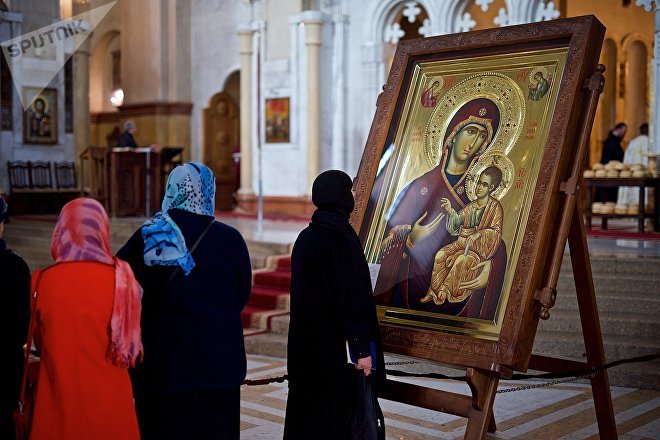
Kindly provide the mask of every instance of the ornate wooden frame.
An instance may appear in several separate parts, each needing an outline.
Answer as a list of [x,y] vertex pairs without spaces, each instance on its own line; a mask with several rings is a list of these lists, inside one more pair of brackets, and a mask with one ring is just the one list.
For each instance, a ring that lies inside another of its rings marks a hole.
[[590,94],[584,87],[596,70],[605,29],[593,15],[574,18],[406,41],[399,44],[387,83],[377,102],[377,108],[363,155],[355,185],[357,205],[350,222],[358,232],[361,228],[389,131],[409,91],[405,78],[420,60],[458,58],[492,54],[513,53],[553,45],[567,47],[567,56],[544,153],[532,198],[530,211],[502,325],[498,340],[484,340],[468,335],[380,323],[384,347],[388,351],[445,363],[506,374],[510,370],[524,371],[528,368],[539,316],[546,315],[554,300],[552,265],[557,266],[556,249],[565,246],[567,232],[562,236],[557,219],[563,215],[565,199],[561,192],[572,176],[572,165],[579,161],[580,167],[585,158],[576,146],[582,130],[590,130],[592,122],[585,113],[589,106]]

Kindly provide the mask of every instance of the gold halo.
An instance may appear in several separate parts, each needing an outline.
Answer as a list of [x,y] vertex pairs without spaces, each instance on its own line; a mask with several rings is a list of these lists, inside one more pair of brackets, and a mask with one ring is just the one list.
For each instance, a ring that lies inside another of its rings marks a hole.
[[437,90],[441,89],[444,83],[444,79],[441,75],[436,77],[430,77],[428,81],[424,87],[424,89],[426,89],[431,87],[433,83],[437,81],[439,83],[437,89],[435,90]]
[[489,166],[496,166],[502,173],[502,181],[498,187],[493,192],[491,196],[501,200],[508,191],[513,183],[514,170],[514,166],[512,162],[503,151],[497,150],[490,150],[482,155],[475,164],[471,167],[466,176],[465,183],[468,198],[471,200],[476,200],[476,183],[481,173]]
[[549,79],[549,73],[547,69],[542,66],[538,66],[531,70],[528,76],[528,82],[531,84],[536,73],[540,72],[542,73],[544,78],[547,80]]
[[473,75],[461,81],[440,98],[427,124],[424,134],[424,151],[429,166],[433,168],[439,164],[443,153],[443,141],[450,121],[460,108],[469,101],[478,98],[486,98],[494,102],[500,111],[499,127],[493,127],[497,132],[486,150],[495,149],[508,153],[515,144],[524,127],[525,107],[525,96],[518,84],[512,79],[500,73],[494,72],[486,72]]
[[35,106],[36,100],[41,99],[44,104],[43,114],[44,113],[48,113],[48,108],[49,106],[48,101],[46,97],[42,95],[36,95],[33,99],[30,105],[30,107],[35,114],[37,112]]

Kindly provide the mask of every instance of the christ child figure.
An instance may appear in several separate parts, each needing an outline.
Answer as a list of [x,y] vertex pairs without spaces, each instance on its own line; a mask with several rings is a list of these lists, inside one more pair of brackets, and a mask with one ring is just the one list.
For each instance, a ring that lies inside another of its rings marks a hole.
[[449,200],[445,198],[441,199],[441,206],[447,213],[446,229],[450,234],[458,237],[455,241],[441,248],[435,255],[430,286],[426,295],[420,299],[421,304],[433,300],[436,305],[440,305],[447,301],[451,303],[463,301],[475,291],[474,287],[470,285],[470,280],[474,280],[487,262],[494,254],[501,240],[503,220],[503,208],[499,201],[491,195],[502,183],[502,172],[497,166],[491,165],[480,174],[475,190],[476,199],[457,212],[453,209]]

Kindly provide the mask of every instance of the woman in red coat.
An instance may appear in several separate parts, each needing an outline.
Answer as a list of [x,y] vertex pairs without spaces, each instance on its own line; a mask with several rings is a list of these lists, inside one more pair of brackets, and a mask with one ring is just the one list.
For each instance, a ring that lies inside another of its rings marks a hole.
[[34,415],[30,439],[139,439],[139,433],[127,367],[135,362],[142,349],[140,333],[140,289],[128,264],[112,256],[109,241],[109,220],[103,208],[96,200],[80,198],[65,205],[60,215],[52,237],[51,252],[56,264],[33,273],[32,290],[37,290],[34,341],[42,359],[36,390]]

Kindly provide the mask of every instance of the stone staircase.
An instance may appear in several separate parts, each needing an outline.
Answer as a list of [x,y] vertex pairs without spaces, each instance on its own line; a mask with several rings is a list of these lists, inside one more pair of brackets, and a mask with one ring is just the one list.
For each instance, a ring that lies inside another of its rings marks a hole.
[[[660,353],[660,257],[609,257],[597,256],[591,260],[606,358],[608,362],[629,357]],[[285,357],[289,319],[290,261],[287,256],[291,245],[246,239],[254,268],[252,297],[242,316],[246,335],[245,342],[248,353]],[[549,320],[539,322],[533,352],[541,354],[582,359],[585,352],[569,255],[565,255],[557,288],[558,296]],[[54,222],[24,221],[15,220],[6,225],[4,237],[9,246],[24,257],[32,270],[51,264],[50,251],[50,238]],[[608,370],[611,385],[660,390],[660,359],[649,362],[624,365]],[[111,226],[111,244],[114,252],[121,247],[142,222],[136,219],[114,219]]]
[[290,306],[290,282],[291,278],[290,259],[288,254],[267,258],[266,268],[253,270],[253,284],[250,298],[242,313],[242,317],[245,337],[271,331],[273,319],[289,314]]
[[[278,268],[277,258],[273,259],[272,255],[283,254],[288,255],[290,244],[257,240],[246,238],[247,244],[253,269],[254,289],[249,302],[242,314],[245,335],[259,334],[269,330],[271,319],[275,316],[289,313],[289,286],[287,281],[290,277],[290,267],[285,265]],[[5,225],[4,237],[9,247],[23,257],[29,265],[31,271],[48,266],[53,263],[50,253],[50,242],[55,219],[51,221],[25,220],[13,220]],[[111,246],[113,253],[120,249],[144,221],[139,219],[112,219],[111,224]],[[268,287],[274,279],[276,285]],[[271,260],[272,267],[267,267]],[[250,234],[242,234],[246,237]]]
[[[50,253],[50,242],[55,223],[55,218],[51,221],[43,220],[19,220],[13,219],[5,225],[5,231],[3,236],[8,246],[24,258],[32,271],[42,267],[48,266],[53,263]],[[248,248],[253,269],[260,269],[265,267],[268,259],[271,255],[285,254],[290,251],[291,245],[282,243],[257,240],[246,238]],[[112,252],[118,251],[145,220],[133,218],[111,219],[110,236]]]
[[[591,261],[602,335],[607,362],[638,356],[660,353],[660,259],[635,257],[592,257]],[[540,321],[534,345],[533,352],[578,359],[586,359],[576,295],[569,256],[565,255],[557,288],[557,300],[548,321]],[[660,390],[660,359],[648,362],[622,365],[608,370],[611,385]]]

